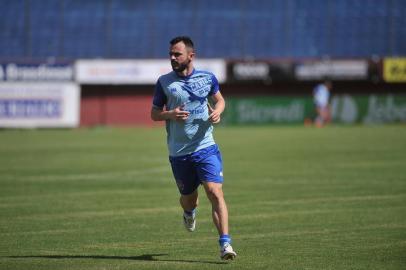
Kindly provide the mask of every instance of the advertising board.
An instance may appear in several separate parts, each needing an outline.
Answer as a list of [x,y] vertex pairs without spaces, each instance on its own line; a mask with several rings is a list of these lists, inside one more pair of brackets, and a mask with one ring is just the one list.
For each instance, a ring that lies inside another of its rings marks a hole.
[[0,84],[0,127],[25,128],[50,127],[76,127],[79,125],[80,97],[80,88],[74,83],[67,82],[61,83],[50,83],[46,82],[42,83],[14,82],[4,82]]
[[385,58],[383,62],[383,77],[386,82],[394,83],[405,82],[406,82],[406,58]]
[[0,63],[0,81],[8,81],[12,82],[21,81],[39,82],[56,81],[74,81],[73,75],[74,73],[72,64],[66,63],[41,63],[19,62],[8,62],[6,63]]
[[[76,61],[75,72],[77,82],[81,84],[155,84],[159,76],[166,74],[172,70],[169,59],[146,60],[110,60],[106,59],[94,60],[82,60],[84,59]],[[224,60],[220,59],[197,59],[195,62],[195,69],[202,69],[214,73],[220,83],[226,82],[226,65]]]
[[314,61],[306,61],[297,63],[294,70],[295,76],[297,80],[322,80],[327,78],[333,80],[367,80],[369,75],[368,73],[369,69],[368,61],[364,60],[316,60]]
[[[276,97],[264,96],[262,97],[231,97],[227,99],[227,108],[223,116],[222,122],[227,125],[254,124],[286,124],[303,123],[305,119],[312,119],[315,115],[312,97]],[[332,122],[342,124],[353,124],[357,123],[366,124],[376,124],[387,123],[406,122],[406,95],[390,95],[359,95],[355,96],[349,95],[336,95],[332,97],[331,104]]]

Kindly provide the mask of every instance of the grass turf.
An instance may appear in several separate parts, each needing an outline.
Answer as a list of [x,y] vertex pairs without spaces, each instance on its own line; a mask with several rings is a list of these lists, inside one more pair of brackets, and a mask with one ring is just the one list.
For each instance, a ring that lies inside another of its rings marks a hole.
[[239,255],[234,262],[224,263],[218,259],[217,235],[211,220],[210,205],[203,195],[198,212],[197,232],[189,233],[183,229],[177,191],[168,163],[164,130],[160,128],[51,130],[0,130],[0,269],[324,269],[404,269],[406,265],[406,127],[399,126],[371,126],[331,127],[320,129],[297,127],[218,127],[214,135],[223,152],[225,181],[224,189],[229,208],[233,245]]

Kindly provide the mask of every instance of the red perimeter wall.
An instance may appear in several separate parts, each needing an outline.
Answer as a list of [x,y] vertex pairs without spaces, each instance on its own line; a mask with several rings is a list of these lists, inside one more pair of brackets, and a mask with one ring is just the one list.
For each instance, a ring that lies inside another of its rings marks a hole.
[[[150,113],[152,101],[152,94],[145,91],[139,91],[139,89],[132,89],[127,86],[82,86],[80,121],[80,126],[96,126],[100,125],[121,126],[143,125],[148,126],[162,125],[163,123],[153,122],[150,118]],[[147,89],[154,89],[150,85]]]

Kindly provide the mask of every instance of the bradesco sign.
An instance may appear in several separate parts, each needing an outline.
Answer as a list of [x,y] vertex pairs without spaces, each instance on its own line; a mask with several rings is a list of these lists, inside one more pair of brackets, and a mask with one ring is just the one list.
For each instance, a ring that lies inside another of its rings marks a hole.
[[11,82],[20,81],[40,82],[55,81],[73,81],[73,67],[68,63],[19,63],[12,62],[0,64],[0,81],[13,81]]
[[75,127],[79,125],[80,90],[78,86],[73,82],[74,78],[73,66],[69,63],[63,62],[16,62],[0,63],[0,127],[26,128],[47,127]]

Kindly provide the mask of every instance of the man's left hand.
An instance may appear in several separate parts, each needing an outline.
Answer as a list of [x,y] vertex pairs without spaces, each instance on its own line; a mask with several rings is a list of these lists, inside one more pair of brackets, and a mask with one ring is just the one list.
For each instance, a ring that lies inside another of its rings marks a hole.
[[213,123],[214,124],[216,124],[220,122],[221,118],[220,116],[221,114],[220,112],[212,108],[210,104],[208,102],[209,117],[209,121]]

